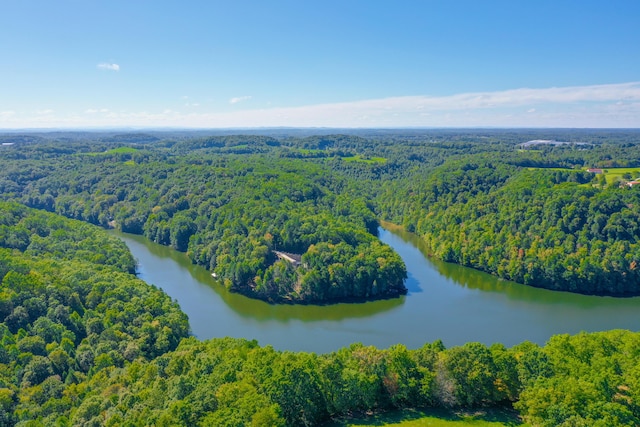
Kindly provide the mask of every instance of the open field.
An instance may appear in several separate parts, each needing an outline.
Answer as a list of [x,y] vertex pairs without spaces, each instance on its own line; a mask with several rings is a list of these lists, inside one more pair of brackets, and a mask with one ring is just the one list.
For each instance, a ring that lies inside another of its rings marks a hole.
[[608,186],[618,179],[622,180],[624,174],[629,173],[634,179],[640,176],[640,168],[606,168],[604,173]]
[[558,171],[567,171],[571,172],[580,171],[577,169],[566,168],[552,167],[544,168],[542,167],[529,167],[526,169],[531,170],[539,170]]
[[411,410],[397,411],[384,414],[359,417],[335,421],[326,425],[326,427],[363,427],[372,426],[407,427],[454,427],[471,426],[482,427],[521,426],[526,427],[512,410],[485,409],[474,412],[457,412],[441,409],[430,409],[428,410]]
[[[603,168],[605,178],[606,178],[607,185],[611,185],[617,181],[622,180],[630,180],[627,178],[623,178],[623,175],[627,174],[627,173],[631,175],[632,179],[640,178],[640,168]],[[540,170],[559,171],[576,171],[576,169],[562,168],[550,168],[532,167],[526,168],[530,170],[542,169]],[[586,169],[580,169],[585,171]],[[588,184],[582,184],[585,185],[590,185]]]
[[94,156],[106,155],[117,154],[132,154],[138,152],[139,150],[135,148],[129,147],[120,147],[112,149],[102,152],[85,153],[85,155]]
[[355,156],[349,157],[344,157],[341,159],[347,162],[359,162],[371,164],[384,164],[386,161],[386,159],[382,157],[363,157],[359,155]]

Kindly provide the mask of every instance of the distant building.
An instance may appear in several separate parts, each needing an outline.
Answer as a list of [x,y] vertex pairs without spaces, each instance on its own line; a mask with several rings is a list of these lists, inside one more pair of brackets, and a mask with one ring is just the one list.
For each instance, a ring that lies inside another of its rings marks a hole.
[[277,257],[290,263],[297,267],[301,264],[301,255],[299,254],[294,254],[285,252],[277,251],[272,251],[275,253]]
[[525,149],[542,145],[555,146],[571,145],[580,146],[590,146],[593,144],[582,142],[574,142],[562,141],[550,140],[536,139],[538,140],[533,140],[522,143],[520,145],[521,148]]
[[588,172],[596,174],[602,174],[603,172],[603,170],[599,168],[590,168],[586,170]]
[[640,185],[640,181],[636,180],[635,181],[631,181],[626,183],[627,186],[629,187],[633,187],[637,185]]

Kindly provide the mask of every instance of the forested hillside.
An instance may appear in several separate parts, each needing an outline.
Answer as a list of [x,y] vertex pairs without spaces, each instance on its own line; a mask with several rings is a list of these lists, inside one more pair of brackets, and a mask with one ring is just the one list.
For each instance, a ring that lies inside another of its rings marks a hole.
[[[195,136],[171,134],[99,135],[58,141],[20,136],[15,145],[1,147],[0,190],[1,197],[106,227],[112,226],[187,252],[193,262],[209,268],[231,290],[273,302],[318,303],[391,297],[404,293],[405,267],[396,254],[375,237],[379,217],[418,233],[430,244],[434,256],[525,284],[557,290],[604,295],[639,295],[639,186],[620,185],[638,176],[640,169],[639,133],[632,131],[417,131],[370,131],[355,135],[272,136],[260,135]],[[301,256],[299,267],[278,258],[275,250]],[[558,145],[522,143],[543,138],[565,141]],[[590,167],[609,171],[601,174],[586,172]]]
[[391,185],[381,198],[380,210],[424,238],[437,258],[482,270],[513,281],[544,288],[599,295],[637,295],[640,291],[640,196],[638,189],[598,183],[599,177],[584,170],[520,168],[493,158],[475,158],[462,161],[452,161],[436,169],[428,177],[408,183],[402,192]]
[[[167,150],[141,150],[123,147],[99,152],[86,152],[88,148],[101,149],[102,145],[77,145],[73,153],[50,146],[25,147],[8,153],[1,187],[5,198],[106,227],[113,226],[123,231],[144,235],[153,241],[187,252],[193,262],[209,268],[231,290],[273,302],[330,302],[394,297],[406,292],[403,282],[407,274],[403,262],[391,249],[376,238],[378,221],[365,199],[354,194],[343,194],[338,190],[347,184],[343,180],[326,175],[326,168],[301,160],[281,159],[274,155],[211,153],[206,150],[212,147],[219,149],[217,140],[196,140],[177,143]],[[245,141],[237,138],[224,138],[236,150],[238,139],[254,151],[270,146],[264,141]],[[276,251],[298,254],[301,258],[300,266],[278,259]]]
[[150,360],[175,348],[188,333],[187,318],[164,293],[137,279],[130,273],[134,267],[131,255],[121,241],[94,226],[12,204],[2,203],[0,207],[0,310],[2,345],[0,349],[0,425],[11,425],[21,421],[30,425],[52,425],[57,419],[66,420],[71,410],[81,404],[86,395],[84,382],[103,371],[125,366],[134,361]]
[[81,221],[70,221],[60,216],[41,211],[30,209],[15,203],[0,203],[0,247],[11,249],[16,249],[31,257],[44,257],[51,256],[65,260],[80,260],[95,264],[114,266],[119,270],[131,273],[135,273],[135,261],[122,241],[113,237],[108,237],[99,229]]
[[[475,342],[447,349],[439,341],[411,351],[400,344],[385,350],[356,344],[329,354],[281,352],[248,340],[224,338],[201,342],[187,335],[187,319],[163,292],[135,278],[119,260],[131,259],[123,245],[100,229],[57,216],[6,203],[0,205],[3,238],[0,251],[0,419],[3,426],[88,426],[152,425],[156,426],[317,425],[336,416],[398,408],[425,407],[468,408],[513,405],[531,425],[556,426],[631,426],[640,423],[640,334],[620,331],[553,337],[545,347],[525,342],[510,349],[498,344],[489,347]],[[83,250],[67,251],[61,248],[96,246],[106,248],[96,260],[87,260]],[[32,243],[15,247],[26,230],[39,232],[37,256]]]
[[[590,146],[565,145],[521,149],[520,142],[541,137],[537,132],[407,133],[296,137],[232,136],[167,138],[134,134],[136,142],[124,142],[129,136],[71,137],[61,141],[22,137],[16,145],[0,147],[0,195],[40,210],[13,203],[0,203],[0,424],[25,426],[72,425],[256,425],[318,425],[334,417],[401,408],[432,407],[457,408],[512,407],[532,426],[632,426],[640,424],[640,336],[637,332],[617,331],[552,337],[545,347],[526,342],[509,348],[472,343],[447,349],[438,341],[413,350],[400,345],[383,350],[356,344],[329,354],[281,352],[249,340],[222,338],[202,342],[189,336],[187,318],[163,292],[134,278],[134,260],[120,241],[88,223],[130,231],[187,252],[191,259],[218,274],[231,289],[269,300],[314,302],[372,298],[402,293],[405,270],[399,256],[376,239],[377,218],[389,219],[423,236],[434,255],[533,285],[586,293],[637,294],[639,188],[619,184],[636,177],[640,154],[634,134],[594,133],[555,135],[556,140],[591,141]],[[301,254],[300,267],[276,258],[274,250]],[[585,171],[589,167],[609,168],[602,176]],[[73,221],[45,210],[84,221]]]

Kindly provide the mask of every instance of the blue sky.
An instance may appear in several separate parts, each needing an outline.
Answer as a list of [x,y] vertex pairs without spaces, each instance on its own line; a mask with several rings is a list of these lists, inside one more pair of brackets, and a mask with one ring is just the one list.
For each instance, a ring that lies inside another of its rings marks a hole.
[[3,0],[0,11],[0,128],[179,127],[466,127],[640,127],[640,0],[589,1],[454,1],[347,1],[196,1]]

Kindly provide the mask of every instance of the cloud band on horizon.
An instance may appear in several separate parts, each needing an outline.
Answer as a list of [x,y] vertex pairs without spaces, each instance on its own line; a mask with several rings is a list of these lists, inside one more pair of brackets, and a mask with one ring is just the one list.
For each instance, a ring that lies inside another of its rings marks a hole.
[[[77,115],[65,117],[19,117],[15,114],[0,116],[0,126],[42,126],[53,127],[110,126],[228,128],[267,127],[343,127],[347,128],[368,127],[615,127],[640,128],[640,81],[628,83],[534,89],[523,88],[500,91],[463,93],[444,96],[409,96],[293,107],[249,109],[239,111],[184,113],[164,109],[159,113],[137,112],[122,112],[104,117],[95,117],[80,119]],[[233,104],[251,97],[237,97],[228,101]]]

